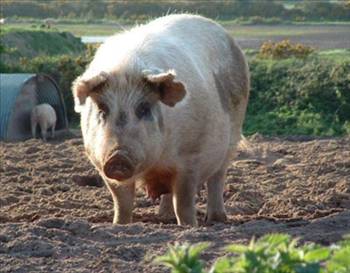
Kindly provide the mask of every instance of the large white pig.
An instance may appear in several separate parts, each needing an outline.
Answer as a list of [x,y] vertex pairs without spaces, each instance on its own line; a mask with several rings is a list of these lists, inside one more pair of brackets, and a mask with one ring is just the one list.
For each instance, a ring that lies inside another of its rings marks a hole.
[[210,223],[214,221],[225,221],[226,217],[223,199],[223,193],[226,169],[240,139],[249,93],[249,76],[248,67],[242,51],[226,31],[214,21],[198,16],[186,14],[166,16],[111,37],[100,47],[88,68],[73,84],[76,111],[81,113],[81,125],[85,148],[88,156],[103,178],[113,197],[115,214],[113,222],[123,224],[131,222],[134,199],[135,183],[143,183],[151,197],[156,198],[163,195],[162,202],[171,202],[172,204],[160,204],[165,208],[173,208],[179,225],[196,225],[195,194],[202,183],[207,182],[208,198],[206,221]]
[[35,138],[36,136],[36,130],[38,123],[41,131],[41,135],[44,141],[46,141],[47,135],[47,130],[51,128],[51,137],[53,138],[54,136],[57,118],[56,113],[53,107],[46,103],[41,104],[37,105],[32,109],[31,114],[31,123],[32,137]]

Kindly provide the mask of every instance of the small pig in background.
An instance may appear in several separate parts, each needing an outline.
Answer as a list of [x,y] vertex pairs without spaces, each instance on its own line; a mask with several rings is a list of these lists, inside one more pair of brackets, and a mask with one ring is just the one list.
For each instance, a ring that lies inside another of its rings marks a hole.
[[132,212],[134,203],[135,189],[139,182],[143,184],[152,198],[161,198],[162,214],[175,213],[178,225],[197,225],[195,202],[195,196],[199,187],[206,181],[208,193],[206,219],[207,223],[226,220],[223,193],[227,167],[241,138],[241,131],[249,95],[249,73],[247,63],[241,50],[227,32],[214,21],[196,15],[169,15],[109,38],[98,50],[87,70],[73,83],[73,93],[75,101],[75,110],[81,114],[81,126],[86,153],[101,175],[112,195],[114,204],[114,223],[123,224],[132,222]]
[[47,138],[47,130],[51,128],[51,137],[54,138],[54,135],[57,118],[56,113],[54,109],[51,105],[50,105],[46,103],[37,105],[32,109],[31,114],[31,123],[32,137],[35,138],[36,136],[36,130],[38,123],[41,131],[41,134],[42,138],[45,142]]

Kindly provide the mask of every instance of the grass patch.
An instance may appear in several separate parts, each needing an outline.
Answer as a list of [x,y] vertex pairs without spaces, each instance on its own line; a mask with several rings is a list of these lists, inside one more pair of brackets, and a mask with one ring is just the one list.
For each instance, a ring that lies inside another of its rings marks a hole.
[[86,50],[86,46],[81,42],[80,38],[75,37],[69,32],[44,31],[42,30],[27,30],[20,28],[11,28],[7,27],[0,33],[1,45],[4,49],[1,53],[1,61],[2,65],[14,64],[19,62],[21,58],[33,58],[40,55],[55,56],[67,54],[72,55],[79,55]]
[[[334,32],[349,32],[348,27],[350,27],[350,22],[334,25],[313,24],[309,25],[240,25],[233,21],[219,21],[219,23],[225,27],[234,37],[260,37],[283,36],[292,36],[316,34]],[[126,28],[130,28],[133,24],[127,24],[115,22],[111,22],[109,23],[98,23],[94,24],[90,23],[58,23],[53,26],[53,30],[58,31],[68,31],[77,36],[107,36],[112,35]],[[17,23],[9,23],[2,27],[2,32],[6,32],[16,30],[41,30],[39,24]]]
[[84,36],[109,36],[114,34],[122,30],[128,26],[116,23],[112,24],[82,24],[78,23],[74,24],[56,24],[50,29],[44,29],[39,27],[41,26],[37,24],[15,23],[10,23],[1,28],[1,32],[4,33],[20,31],[36,31],[55,32],[59,31],[60,32],[70,32],[74,35],[79,37]]
[[348,26],[341,25],[337,26],[329,25],[274,25],[270,26],[264,25],[248,25],[244,26],[231,23],[225,23],[223,25],[233,37],[244,37],[248,38],[257,37],[263,37],[286,36],[300,36],[320,34],[326,34],[330,32],[335,32],[340,34],[343,33],[349,33],[349,29]]
[[262,237],[256,241],[253,238],[248,245],[238,244],[233,244],[228,246],[224,249],[227,255],[218,259],[211,267],[209,271],[205,270],[204,263],[200,258],[201,253],[210,246],[206,243],[200,243],[195,245],[185,244],[181,245],[177,244],[173,246],[169,245],[169,249],[167,253],[160,257],[156,258],[156,262],[162,264],[171,269],[171,273],[250,273],[254,272],[261,273],[346,273],[350,272],[350,239],[347,238],[338,244],[327,247],[323,247],[313,243],[297,246],[298,241],[287,234],[270,234]]
[[330,60],[335,62],[338,63],[345,61],[350,61],[350,49],[334,49],[332,50],[328,50],[320,51],[319,54],[320,58],[324,59],[325,60]]

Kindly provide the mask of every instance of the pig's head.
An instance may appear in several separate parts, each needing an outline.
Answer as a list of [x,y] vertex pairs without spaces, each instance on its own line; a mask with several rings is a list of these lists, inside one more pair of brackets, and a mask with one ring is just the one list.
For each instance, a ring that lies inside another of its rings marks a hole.
[[81,125],[85,148],[90,160],[104,176],[110,179],[120,181],[126,181],[136,176],[144,171],[158,160],[161,154],[163,147],[164,126],[161,108],[161,104],[171,107],[183,99],[186,93],[184,85],[175,79],[175,72],[171,70],[164,72],[156,70],[144,70],[136,76],[121,75],[102,72],[94,76],[88,77],[84,75],[76,79],[73,85],[73,92],[75,103],[75,110],[81,114]]

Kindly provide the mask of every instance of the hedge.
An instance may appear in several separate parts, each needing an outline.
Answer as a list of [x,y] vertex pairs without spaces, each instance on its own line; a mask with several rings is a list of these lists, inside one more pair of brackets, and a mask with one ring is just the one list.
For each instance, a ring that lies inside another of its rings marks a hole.
[[[244,129],[244,134],[249,135],[257,132],[267,135],[304,135],[327,136],[338,136],[350,133],[350,60],[335,62],[329,59],[323,58],[315,54],[304,59],[290,58],[282,60],[262,59],[257,56],[250,58],[251,82],[251,94]],[[78,117],[73,110],[73,100],[70,88],[73,80],[82,73],[92,57],[94,51],[90,48],[85,55],[77,57],[66,55],[54,57],[43,56],[31,59],[21,59],[20,65],[12,66],[1,63],[0,68],[1,73],[7,72],[29,72],[33,73],[42,72],[49,74],[58,82],[63,93],[70,121],[76,124]]]

